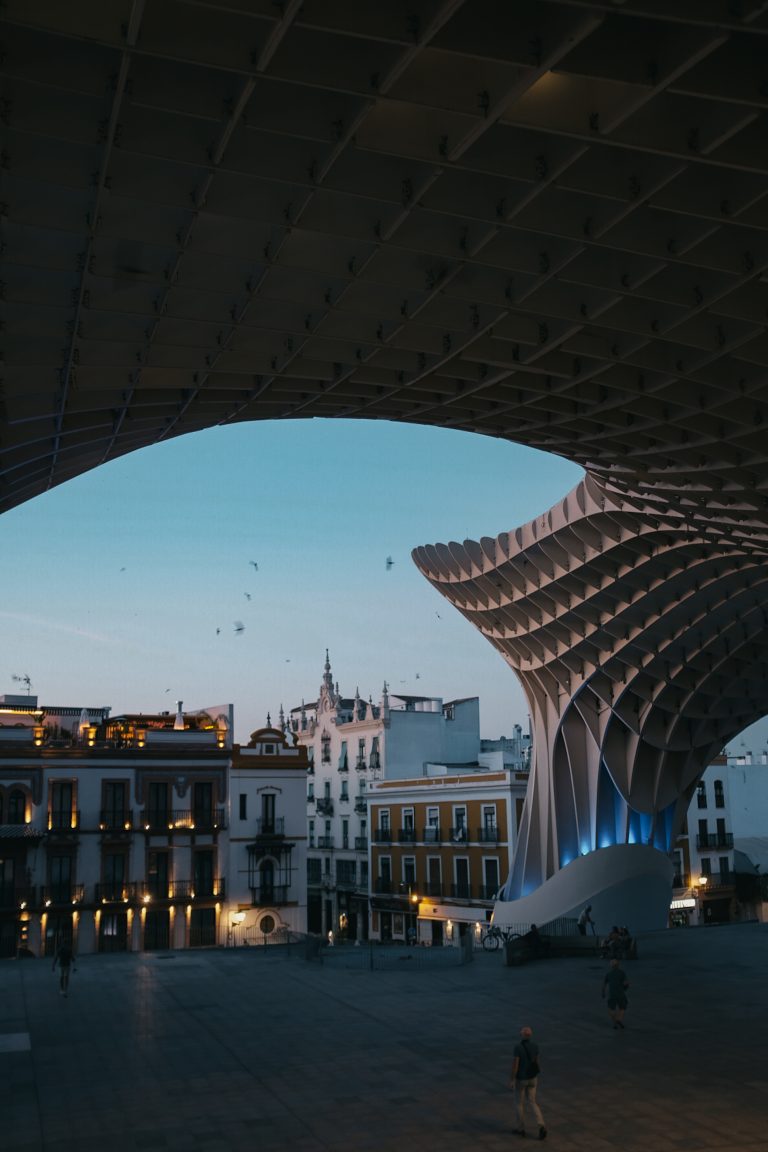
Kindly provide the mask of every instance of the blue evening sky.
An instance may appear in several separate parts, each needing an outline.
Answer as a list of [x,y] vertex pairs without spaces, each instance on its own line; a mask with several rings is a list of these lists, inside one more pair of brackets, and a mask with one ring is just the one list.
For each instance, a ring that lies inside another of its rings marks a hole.
[[252,423],[213,429],[139,451],[87,474],[0,516],[1,655],[0,694],[27,691],[14,677],[28,676],[41,704],[112,707],[113,712],[174,710],[179,698],[187,709],[233,702],[236,739],[244,740],[271,715],[317,698],[327,646],[334,676],[344,694],[380,697],[384,680],[396,691],[453,698],[479,695],[482,736],[510,735],[514,723],[527,724],[527,707],[515,676],[491,646],[420,576],[409,555],[415,545],[498,535],[545,511],[579,481],[580,469],[557,458],[506,442],[455,431],[379,422],[313,420]]
[[380,697],[384,679],[392,690],[451,698],[479,695],[483,736],[509,735],[515,722],[526,724],[526,706],[515,676],[491,646],[418,573],[409,554],[416,545],[499,534],[547,509],[579,480],[581,470],[559,459],[506,442],[449,430],[376,422],[314,420],[252,423],[213,429],[141,450],[84,475],[0,516],[1,645],[0,694],[27,691],[13,676],[28,676],[41,703],[113,707],[113,712],[173,710],[179,698],[187,709],[232,701],[238,740],[279,711],[316,698],[328,647],[334,676],[344,694]]

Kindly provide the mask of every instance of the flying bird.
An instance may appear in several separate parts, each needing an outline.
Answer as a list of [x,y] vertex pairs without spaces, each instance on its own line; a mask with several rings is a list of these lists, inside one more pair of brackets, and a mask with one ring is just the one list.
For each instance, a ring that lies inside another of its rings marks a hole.
[[252,598],[251,594],[247,592],[243,593],[249,602]]
[[234,621],[234,630],[236,634],[241,634],[244,632],[245,628],[244,624],[239,621]]
[[222,628],[218,627],[216,629],[216,635],[219,635],[221,631],[221,629]]
[[248,563],[256,569],[254,570],[258,571],[259,566],[257,562],[252,560]]
[[390,570],[394,563],[394,562],[391,556],[387,556],[385,564],[387,570]]

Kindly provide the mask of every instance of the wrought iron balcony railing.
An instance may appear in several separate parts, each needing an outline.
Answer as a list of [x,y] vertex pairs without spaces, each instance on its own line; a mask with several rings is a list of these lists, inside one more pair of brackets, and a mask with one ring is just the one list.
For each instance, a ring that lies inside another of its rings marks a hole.
[[733,833],[716,833],[698,834],[696,838],[696,846],[700,849],[715,849],[719,848],[726,849],[733,849]]
[[289,885],[263,885],[251,888],[251,892],[252,906],[257,907],[281,905],[288,903],[288,897]]
[[42,901],[45,906],[62,906],[82,903],[84,899],[84,884],[60,883],[44,886],[42,890]]

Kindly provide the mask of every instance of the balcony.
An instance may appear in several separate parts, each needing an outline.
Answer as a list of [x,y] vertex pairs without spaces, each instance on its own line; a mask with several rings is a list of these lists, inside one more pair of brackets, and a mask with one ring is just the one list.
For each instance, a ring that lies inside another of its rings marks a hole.
[[325,797],[316,799],[316,809],[318,814],[328,816],[332,816],[334,811],[333,800],[329,797]]
[[367,765],[364,757],[358,756],[356,761],[355,766],[356,771],[361,772],[367,771]]
[[255,823],[256,825],[256,837],[263,837],[284,836],[284,817],[277,817],[270,819],[257,819]]
[[414,828],[402,828],[398,830],[398,843],[414,843],[416,839],[416,833]]
[[368,837],[356,837],[354,841],[354,845],[355,851],[367,851],[368,847]]
[[370,756],[369,766],[372,771],[378,771],[381,766],[380,757],[379,753],[372,752]]
[[288,897],[289,885],[262,885],[250,888],[251,894],[252,906],[257,907],[283,905],[288,903]]
[[450,898],[455,899],[468,900],[472,899],[472,889],[470,884],[466,883],[467,884],[452,884],[450,887]]
[[225,827],[224,808],[217,808],[209,811],[173,809],[155,809],[143,808],[140,814],[140,823],[144,831],[152,833],[175,832],[189,832],[210,833],[215,832]]
[[147,881],[136,884],[136,899],[146,904],[155,901],[184,901],[222,899],[226,897],[226,877],[202,879],[198,881],[190,880],[173,880],[165,882]]
[[431,898],[442,898],[444,891],[444,887],[442,882],[433,881],[429,881],[425,886],[423,894]]
[[0,909],[16,909],[35,906],[37,897],[37,889],[33,887],[22,887],[11,884],[0,884]]
[[332,850],[334,846],[334,836],[318,836],[317,841],[317,849]]
[[99,814],[99,828],[101,831],[113,834],[122,834],[132,831],[134,822],[132,813],[129,809],[121,810],[110,809],[106,810],[102,809]]
[[367,797],[364,795],[358,795],[355,799],[355,804],[354,806],[355,812],[363,814],[367,812]]
[[425,843],[440,843],[442,840],[442,831],[440,827],[435,825],[424,828],[422,831],[422,841]]
[[337,874],[336,881],[337,888],[345,890],[353,890],[356,886],[356,874],[354,870]]
[[498,843],[499,839],[499,829],[495,826],[487,826],[477,830],[477,840],[483,843]]
[[708,834],[698,834],[696,838],[696,846],[700,849],[733,849],[733,833],[710,833]]
[[463,825],[458,827],[451,827],[449,830],[449,839],[452,844],[466,845],[468,838],[467,830]]
[[95,884],[95,902],[100,904],[117,903],[127,903],[134,902],[138,897],[139,886],[132,883],[113,882]]
[[494,885],[481,885],[479,888],[478,898],[485,901],[493,901],[495,900],[500,888],[500,884],[498,883]]
[[67,834],[75,832],[80,828],[80,810],[65,809],[67,810],[51,810],[48,814],[48,831],[59,834]]
[[382,843],[391,844],[393,837],[391,828],[387,827],[383,827],[374,829],[374,839],[375,843]]
[[345,756],[342,760],[341,758],[338,765],[338,771],[341,773],[349,773],[349,765],[348,760]]
[[385,878],[379,877],[375,879],[374,886],[374,890],[376,894],[391,894],[393,891],[393,884],[391,878]]
[[84,884],[59,883],[42,887],[42,901],[45,907],[54,906],[64,906],[82,903],[84,899]]

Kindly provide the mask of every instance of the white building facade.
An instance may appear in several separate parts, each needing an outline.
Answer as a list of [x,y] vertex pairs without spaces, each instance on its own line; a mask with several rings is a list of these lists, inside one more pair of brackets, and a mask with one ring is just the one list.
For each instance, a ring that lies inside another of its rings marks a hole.
[[306,801],[307,829],[307,930],[353,940],[367,939],[369,931],[369,866],[370,826],[368,808],[370,784],[375,780],[419,778],[426,774],[428,764],[477,763],[480,749],[478,698],[444,702],[438,697],[391,695],[385,685],[378,704],[359,696],[343,697],[333,679],[327,651],[324,672],[317,701],[290,710],[289,729],[310,757]]
[[212,721],[208,713],[109,717],[109,710],[77,709],[64,727],[32,699],[22,706],[0,704],[0,955],[51,955],[62,939],[72,939],[77,952],[150,951],[269,942],[306,929],[306,753],[282,732],[268,727],[257,732],[246,749],[231,745],[231,709]]

